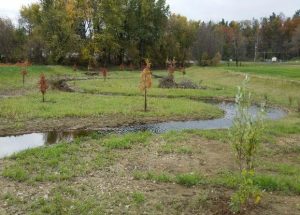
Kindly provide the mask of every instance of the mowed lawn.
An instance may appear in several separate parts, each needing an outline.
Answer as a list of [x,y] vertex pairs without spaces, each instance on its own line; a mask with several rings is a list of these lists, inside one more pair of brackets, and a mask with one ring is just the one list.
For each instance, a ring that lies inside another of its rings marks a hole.
[[224,69],[227,69],[231,71],[238,72],[253,74],[259,75],[263,75],[281,78],[284,78],[292,80],[300,80],[300,64],[294,63],[296,64],[280,63],[270,63],[258,64],[250,63],[246,63],[241,67],[237,67],[231,66],[229,67],[223,66]]

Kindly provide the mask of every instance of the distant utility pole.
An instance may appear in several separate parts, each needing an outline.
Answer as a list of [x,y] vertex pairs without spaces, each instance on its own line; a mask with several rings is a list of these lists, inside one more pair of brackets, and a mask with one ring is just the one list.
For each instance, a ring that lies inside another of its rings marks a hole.
[[256,62],[257,56],[257,43],[255,43],[255,49],[254,58],[254,62]]
[[253,51],[255,51],[254,56],[254,62],[256,62],[257,58],[258,42],[258,33],[256,37],[255,48],[254,46],[255,50]]

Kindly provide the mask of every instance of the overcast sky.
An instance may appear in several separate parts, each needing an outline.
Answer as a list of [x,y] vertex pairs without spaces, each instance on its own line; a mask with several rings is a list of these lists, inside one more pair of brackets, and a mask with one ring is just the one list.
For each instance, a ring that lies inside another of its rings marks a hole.
[[282,12],[287,16],[292,16],[300,7],[300,0],[167,0],[167,2],[170,6],[172,12],[179,13],[186,16],[191,19],[197,20],[210,21],[208,20],[218,21],[223,18],[226,20],[242,20],[255,18],[259,18],[271,15],[273,11],[278,14]]
[[[260,18],[265,16],[269,16],[272,12],[276,12],[278,14],[281,12],[288,16],[292,16],[296,10],[300,9],[300,0],[232,0],[167,0],[167,2],[170,6],[172,12],[179,13],[186,16],[191,19],[197,20],[208,21],[210,20],[217,21],[221,20],[223,18],[226,20],[240,20],[256,18]],[[16,22],[19,14],[19,10],[22,5],[27,5],[33,2],[37,2],[39,0],[0,0],[0,17],[8,17],[12,19]]]

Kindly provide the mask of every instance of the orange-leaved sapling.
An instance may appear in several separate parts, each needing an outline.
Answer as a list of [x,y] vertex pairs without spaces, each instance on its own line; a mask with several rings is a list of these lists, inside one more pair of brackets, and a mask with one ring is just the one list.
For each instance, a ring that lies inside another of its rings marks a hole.
[[22,79],[23,87],[25,84],[25,78],[28,74],[28,66],[32,65],[26,60],[24,63],[19,64],[21,67],[21,71]]
[[101,73],[104,79],[105,82],[108,74],[108,69],[103,67],[103,68],[100,69],[100,73]]
[[152,84],[152,79],[151,64],[149,59],[146,59],[145,61],[146,65],[141,74],[140,85],[140,90],[144,92],[144,110],[146,113],[147,109],[147,89],[151,88]]
[[47,93],[47,89],[49,88],[46,78],[44,74],[41,74],[39,82],[39,87],[40,91],[42,94],[42,101],[45,102],[45,96],[44,98],[46,91]]
[[22,68],[21,72],[22,78],[23,87],[25,84],[25,78],[28,74],[28,72],[26,68]]
[[170,77],[173,77],[174,73],[176,69],[176,61],[174,57],[172,61],[169,61],[168,66],[168,73]]
[[124,71],[125,69],[125,64],[123,63],[121,63],[119,67],[120,71]]

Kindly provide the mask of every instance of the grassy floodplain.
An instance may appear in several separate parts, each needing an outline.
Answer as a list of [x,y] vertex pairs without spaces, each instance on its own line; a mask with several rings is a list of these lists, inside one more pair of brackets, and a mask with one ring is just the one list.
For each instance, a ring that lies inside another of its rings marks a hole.
[[[131,133],[123,135],[112,134],[104,137],[97,133],[77,139],[71,144],[63,142],[47,147],[28,150],[0,160],[0,214],[143,214],[224,214],[229,213],[230,196],[236,188],[238,172],[229,142],[226,130],[206,131],[192,130],[157,135],[146,132]],[[122,124],[185,119],[204,119],[221,117],[223,113],[214,105],[201,102],[201,99],[214,98],[220,100],[234,98],[236,87],[248,72],[251,79],[249,89],[253,94],[255,102],[267,101],[268,105],[283,108],[289,112],[285,118],[275,122],[266,122],[266,128],[257,163],[257,173],[254,183],[264,191],[262,204],[251,209],[251,214],[294,214],[300,214],[300,115],[297,111],[300,100],[300,65],[254,64],[246,64],[239,68],[223,66],[206,68],[194,67],[188,68],[185,76],[176,73],[175,78],[177,82],[188,79],[200,84],[206,89],[158,89],[158,79],[154,79],[153,87],[149,91],[149,112],[143,113],[143,97],[138,88],[140,75],[138,71],[110,71],[107,82],[100,79],[72,81],[67,83],[78,92],[70,93],[50,89],[43,104],[37,88],[37,83],[40,73],[44,72],[49,79],[88,77],[82,71],[74,72],[70,68],[59,66],[34,66],[29,69],[29,74],[23,88],[19,67],[0,67],[0,134],[17,133],[24,131],[38,130],[87,126],[117,126]],[[166,75],[166,71],[153,71],[157,75]]]

